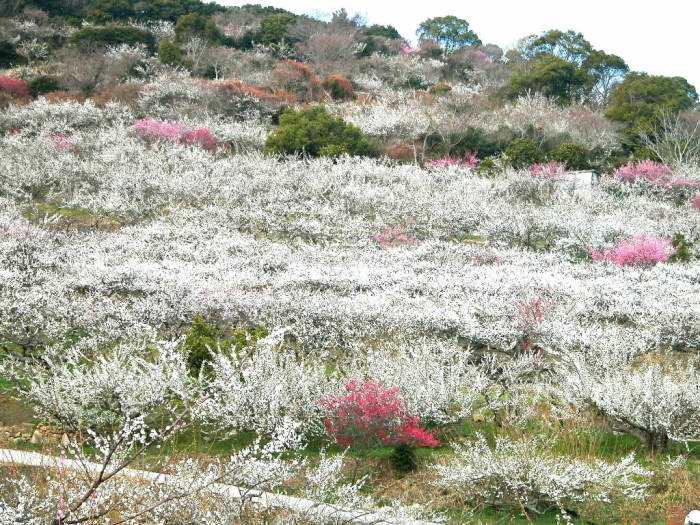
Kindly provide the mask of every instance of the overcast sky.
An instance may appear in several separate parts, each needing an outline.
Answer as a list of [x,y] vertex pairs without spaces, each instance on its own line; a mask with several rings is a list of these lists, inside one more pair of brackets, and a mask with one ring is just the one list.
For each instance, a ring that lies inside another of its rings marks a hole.
[[369,24],[392,24],[405,38],[414,39],[417,26],[424,19],[435,16],[454,15],[468,20],[471,26],[485,43],[495,43],[502,47],[510,47],[521,37],[548,29],[573,29],[582,33],[596,47],[623,57],[633,70],[644,71],[654,74],[685,77],[700,90],[700,0],[470,0],[345,0],[243,0],[216,0],[223,5],[240,5],[251,3],[277,6],[299,14],[328,13],[343,7],[351,14],[358,13],[365,16]]

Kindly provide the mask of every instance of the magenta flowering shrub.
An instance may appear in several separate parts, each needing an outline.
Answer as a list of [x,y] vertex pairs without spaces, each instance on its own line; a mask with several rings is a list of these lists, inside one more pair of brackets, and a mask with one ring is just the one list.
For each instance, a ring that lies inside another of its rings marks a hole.
[[630,162],[617,170],[614,175],[621,180],[627,182],[634,182],[638,180],[642,180],[653,183],[662,184],[667,184],[672,176],[672,171],[670,167],[664,164],[655,162],[650,160],[646,160],[638,162]]
[[695,210],[700,211],[700,193],[699,193],[695,195],[692,200],[691,203],[692,206]]
[[199,146],[208,151],[214,151],[217,147],[217,142],[215,138],[207,128],[201,128],[193,130],[178,122],[164,121],[151,118],[144,118],[135,122],[131,129],[140,137],[145,140],[164,140],[189,145]]
[[478,166],[479,160],[474,153],[469,153],[461,158],[448,156],[431,161],[426,165],[430,168],[444,168],[454,166],[472,169]]
[[179,141],[185,144],[198,146],[208,151],[214,151],[217,147],[217,143],[216,139],[207,128],[200,128],[186,132]]
[[29,97],[31,93],[28,83],[23,80],[7,76],[0,76],[0,92],[6,92],[13,96],[22,97]]
[[537,163],[530,166],[529,171],[532,176],[537,177],[554,180],[560,179],[566,171],[566,165],[560,162],[555,161],[551,161],[546,163]]
[[603,261],[610,262],[619,266],[652,266],[658,263],[667,261],[673,253],[673,249],[670,240],[649,235],[639,235],[622,241],[615,247],[608,250],[599,251],[593,249],[589,250],[589,254],[594,261]]
[[345,387],[347,394],[324,398],[320,405],[331,414],[323,422],[328,434],[344,447],[352,446],[365,447],[384,445],[409,445],[435,447],[439,445],[438,441],[431,433],[420,426],[418,418],[408,414],[403,400],[398,397],[398,387],[386,388],[372,381],[363,382],[352,380]]
[[144,139],[179,141],[184,134],[189,131],[185,126],[177,122],[163,121],[151,118],[144,118],[135,122],[132,128],[138,136]]
[[690,189],[700,187],[700,181],[685,177],[679,177],[673,176],[672,170],[669,166],[649,160],[638,162],[631,162],[620,168],[615,172],[615,176],[621,180],[627,182],[634,182],[640,180],[664,187],[681,189],[686,188]]
[[388,226],[381,232],[371,237],[372,240],[377,242],[383,248],[388,248],[400,246],[408,246],[418,244],[418,240],[413,236],[407,233],[403,227],[399,226]]
[[638,162],[631,162],[615,171],[615,178],[626,183],[641,183],[645,191],[662,198],[671,198],[679,205],[691,199],[694,192],[700,188],[700,180],[692,178],[674,175],[673,171],[669,166],[649,160]]

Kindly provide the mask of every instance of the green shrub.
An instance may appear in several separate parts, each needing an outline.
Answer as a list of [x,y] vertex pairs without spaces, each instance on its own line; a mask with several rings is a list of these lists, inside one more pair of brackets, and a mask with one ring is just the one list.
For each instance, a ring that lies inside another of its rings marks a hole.
[[407,444],[402,444],[395,447],[390,457],[392,465],[396,473],[400,475],[404,475],[412,472],[416,470],[418,465],[416,452],[415,451],[415,447]]
[[531,139],[521,138],[511,142],[506,149],[505,153],[512,167],[516,169],[522,169],[532,165],[543,161],[545,156],[543,151],[537,143]]
[[17,53],[14,44],[8,41],[0,41],[0,68],[8,68],[23,62],[23,58]]
[[627,152],[633,151],[643,146],[644,142],[640,137],[646,133],[653,131],[658,124],[659,117],[664,114],[675,114],[692,108],[698,102],[698,94],[695,88],[685,79],[681,77],[656,76],[634,72],[627,75],[624,81],[617,85],[610,98],[606,112],[606,116],[612,120],[623,124],[623,144]]
[[429,84],[427,83],[425,79],[418,75],[410,73],[407,78],[403,84],[403,87],[416,90],[425,90],[429,88]]
[[215,2],[203,2],[199,0],[150,0],[137,2],[137,17],[141,20],[166,20],[175,23],[182,16],[193,13],[204,15],[211,15],[225,10],[225,7]]
[[131,0],[92,0],[89,6],[86,10],[86,18],[92,22],[99,23],[108,23],[117,20],[127,20],[135,16],[135,12]]
[[368,155],[372,153],[372,147],[367,139],[358,128],[351,124],[345,123],[342,118],[330,115],[321,105],[296,111],[287,109],[280,118],[280,126],[267,139],[266,148],[268,152],[273,153],[334,157],[342,154],[357,155]]
[[210,17],[195,13],[190,13],[179,18],[175,26],[175,41],[179,43],[186,42],[194,37],[202,38],[207,42],[211,44],[221,43],[223,35],[214,22]]
[[362,33],[367,36],[382,37],[388,39],[400,39],[402,38],[400,34],[394,26],[388,25],[378,25],[376,24],[362,29]]
[[85,49],[123,44],[134,45],[142,44],[152,51],[155,46],[155,38],[150,32],[133,27],[123,26],[109,26],[105,27],[90,27],[82,29],[72,34],[68,40],[69,44]]
[[491,133],[475,127],[467,127],[462,130],[446,134],[432,133],[425,137],[425,152],[432,157],[452,156],[463,157],[471,153],[475,154],[480,158],[499,155],[514,138],[513,132],[505,127]]
[[681,233],[675,233],[672,239],[672,245],[674,249],[674,254],[670,257],[670,261],[675,262],[689,262],[693,257],[693,244],[687,240],[685,236]]
[[161,63],[164,64],[177,67],[182,66],[186,67],[186,60],[183,51],[175,42],[164,40],[160,42],[158,49],[158,58]]
[[528,67],[520,71],[516,71],[511,77],[505,91],[508,98],[514,99],[531,92],[539,92],[550,98],[554,99],[563,104],[569,104],[583,94],[587,79],[586,75],[574,64],[553,55],[541,55],[530,61]]
[[572,143],[563,143],[554,149],[549,156],[551,160],[557,161],[563,163],[571,170],[584,170],[590,168],[590,152],[584,147],[580,145]]
[[495,161],[494,157],[490,156],[481,160],[479,164],[476,169],[476,173],[481,176],[490,177],[494,176],[499,172],[499,167]]
[[207,365],[213,360],[212,352],[218,350],[225,353],[234,351],[238,353],[244,349],[255,344],[258,340],[267,336],[269,332],[263,327],[241,327],[236,329],[230,335],[226,335],[218,326],[207,322],[200,316],[196,316],[187,332],[183,348],[186,353],[188,370],[192,376],[198,377],[204,367],[206,372]]
[[185,338],[184,348],[187,354],[187,363],[190,373],[194,376],[198,376],[203,367],[213,359],[212,351],[222,346],[223,335],[217,326],[208,323],[200,316],[196,316]]
[[33,95],[36,96],[47,93],[62,90],[59,82],[56,78],[49,76],[40,76],[36,77],[28,82],[29,87]]
[[290,36],[289,32],[289,28],[296,19],[294,15],[284,13],[279,14],[274,14],[267,16],[261,21],[260,28],[254,38],[255,41],[266,45],[279,43],[283,40],[289,42],[293,40]]

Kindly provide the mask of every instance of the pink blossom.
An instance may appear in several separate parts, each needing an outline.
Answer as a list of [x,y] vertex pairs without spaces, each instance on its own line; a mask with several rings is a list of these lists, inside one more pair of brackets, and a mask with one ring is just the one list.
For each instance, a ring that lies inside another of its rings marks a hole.
[[398,388],[385,388],[373,381],[363,382],[352,380],[346,386],[347,395],[327,397],[321,401],[321,406],[330,412],[330,416],[324,420],[324,425],[329,435],[333,436],[341,446],[365,446],[406,444],[435,447],[439,444],[436,438],[428,431],[420,427],[418,418],[408,415],[404,401],[398,397]]
[[611,249],[602,251],[591,249],[589,253],[593,260],[610,262],[619,266],[652,266],[660,262],[666,262],[673,253],[673,249],[670,240],[656,237],[649,235],[638,235],[629,239],[621,241],[617,246]]
[[54,146],[56,150],[63,151],[70,151],[76,146],[72,138],[62,133],[55,133],[51,138]]
[[199,146],[208,151],[214,151],[217,147],[217,142],[215,138],[207,128],[200,128],[198,129],[186,132],[181,138],[180,141],[185,144]]
[[700,192],[693,197],[691,202],[692,206],[695,210],[700,211]]
[[406,54],[413,54],[419,52],[419,49],[412,48],[408,43],[404,42],[401,47],[401,53]]
[[554,180],[560,179],[562,175],[566,172],[566,167],[563,163],[555,161],[551,161],[546,163],[537,163],[530,166],[529,171],[532,176],[542,178]]
[[209,151],[214,151],[217,146],[217,142],[215,138],[207,128],[201,128],[193,130],[178,122],[167,121],[163,121],[151,118],[144,118],[135,122],[132,128],[137,135],[143,139],[148,140],[165,140],[190,145],[195,145],[203,148]]
[[382,248],[388,248],[398,246],[414,245],[418,243],[417,239],[411,235],[405,232],[403,228],[399,226],[388,226],[381,232],[371,237],[372,240],[378,242]]
[[7,76],[0,76],[0,92],[4,91],[12,95],[22,97],[29,97],[31,93],[28,83],[23,80]]
[[145,118],[135,122],[132,128],[138,136],[144,139],[164,139],[176,142],[180,140],[183,135],[190,131],[185,126],[177,122],[163,121],[151,118]]
[[616,177],[626,182],[633,182],[639,179],[654,183],[658,183],[670,179],[672,170],[669,166],[649,160],[637,162],[631,162],[619,168],[615,173]]
[[430,168],[444,168],[454,166],[462,167],[472,169],[479,165],[479,160],[475,154],[470,152],[461,158],[449,156],[446,156],[442,158],[431,161],[426,165]]

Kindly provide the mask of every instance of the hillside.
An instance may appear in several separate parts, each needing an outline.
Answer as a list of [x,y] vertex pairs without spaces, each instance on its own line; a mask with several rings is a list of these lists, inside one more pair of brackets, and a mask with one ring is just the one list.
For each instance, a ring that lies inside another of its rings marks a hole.
[[[700,504],[700,124],[697,91],[685,80],[630,71],[622,58],[594,48],[580,33],[554,30],[524,38],[509,51],[483,42],[464,19],[441,16],[421,23],[415,48],[391,26],[369,25],[341,10],[325,21],[270,7],[226,7],[189,0],[6,0],[0,8],[0,449],[41,452],[56,459],[56,464],[13,464],[0,453],[0,524],[188,523],[197,524],[366,522],[676,524]],[[260,504],[255,491],[304,498],[306,508]],[[135,468],[170,475],[167,482],[134,477]],[[230,484],[246,493],[240,499],[220,496]]]

